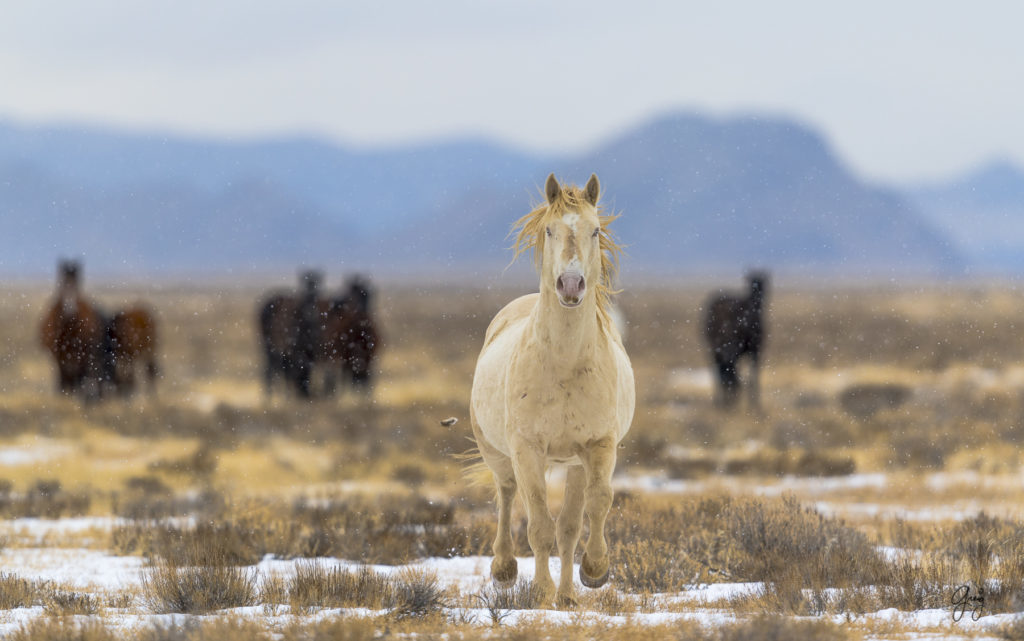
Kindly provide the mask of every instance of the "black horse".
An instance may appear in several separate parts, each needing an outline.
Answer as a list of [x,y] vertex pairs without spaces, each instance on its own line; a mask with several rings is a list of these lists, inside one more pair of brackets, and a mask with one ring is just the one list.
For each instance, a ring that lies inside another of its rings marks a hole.
[[737,367],[738,362],[743,355],[750,355],[749,401],[752,408],[759,408],[759,368],[765,333],[764,310],[769,278],[768,273],[755,271],[746,274],[749,290],[746,296],[720,293],[711,296],[706,304],[705,333],[720,383],[718,403],[725,407],[733,407],[738,399],[740,384]]
[[320,329],[319,290],[323,275],[319,272],[310,270],[300,274],[300,291],[296,293],[272,293],[265,298],[259,310],[258,319],[265,359],[264,380],[266,396],[271,396],[275,378],[282,378],[293,387],[300,397],[307,398],[311,396],[311,374],[321,340]]
[[364,277],[357,275],[350,278],[341,296],[321,303],[321,341],[318,359],[326,366],[325,393],[333,393],[335,386],[335,376],[339,376],[342,382],[350,382],[356,391],[367,393],[372,389],[373,360],[380,346],[380,336],[372,310],[373,287]]

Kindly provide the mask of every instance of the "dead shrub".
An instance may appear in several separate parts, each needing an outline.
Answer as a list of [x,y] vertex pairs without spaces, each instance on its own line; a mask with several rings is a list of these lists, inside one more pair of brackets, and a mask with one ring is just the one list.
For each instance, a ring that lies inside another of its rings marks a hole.
[[841,626],[827,620],[798,620],[777,615],[775,616],[763,616],[741,623],[723,626],[713,637],[717,641],[789,641],[795,639],[806,641],[843,641],[850,638],[848,631]]
[[485,586],[471,596],[471,600],[475,606],[487,609],[493,625],[500,624],[513,610],[529,610],[538,608],[540,604],[540,595],[532,582],[524,578],[519,578],[509,589],[497,589],[491,585]]
[[10,634],[7,638],[11,641],[120,641],[123,637],[123,631],[116,631],[94,620],[81,620],[70,618],[49,618],[38,619],[22,626]]
[[439,615],[447,605],[447,599],[435,573],[414,569],[405,569],[398,576],[394,594],[394,605],[390,612],[389,616],[397,620],[418,619]]
[[59,617],[77,615],[88,615],[97,614],[100,610],[100,603],[96,598],[88,594],[62,590],[55,590],[44,600],[44,612],[49,615]]
[[396,587],[394,581],[386,575],[375,572],[367,567],[352,569],[340,567],[326,568],[320,564],[312,562],[302,562],[297,564],[295,574],[287,586],[288,601],[293,608],[305,610],[314,607],[365,607],[371,609],[382,609],[393,607],[396,602]]
[[149,607],[156,613],[172,613],[201,614],[220,609],[250,606],[256,604],[256,590],[257,572],[226,565],[181,567],[165,562],[147,570],[142,576],[142,588]]
[[611,553],[614,567],[613,584],[624,590],[631,592],[676,592],[686,584],[698,582],[706,570],[704,566],[690,559],[685,550],[680,549],[664,541],[639,539],[622,542],[615,545]]
[[15,574],[3,572],[0,576],[0,610],[6,610],[43,604],[46,597],[53,589],[49,583],[26,579]]
[[0,492],[0,516],[9,519],[27,517],[54,519],[71,516],[79,516],[87,513],[91,504],[91,494],[86,491],[70,491],[63,489],[59,480],[45,480],[39,479],[23,494],[15,493],[8,487],[6,492]]
[[869,420],[882,410],[898,409],[913,395],[913,389],[906,385],[895,383],[862,383],[848,386],[839,394],[839,403],[844,412],[858,420]]

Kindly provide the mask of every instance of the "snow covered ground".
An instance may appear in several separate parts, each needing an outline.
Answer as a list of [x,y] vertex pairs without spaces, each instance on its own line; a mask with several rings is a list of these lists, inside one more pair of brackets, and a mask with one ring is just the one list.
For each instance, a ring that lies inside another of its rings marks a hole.
[[[87,592],[103,598],[125,593],[139,594],[146,565],[140,557],[114,556],[91,549],[13,548],[0,552],[0,565],[4,571],[24,578],[53,581],[68,589]],[[738,616],[726,607],[729,598],[758,592],[762,586],[756,583],[720,583],[690,587],[678,593],[654,595],[649,611],[615,615],[594,612],[582,613],[588,623],[657,625],[679,621],[695,621],[710,627],[738,621]],[[831,618],[839,625],[890,623],[910,632],[944,630],[949,634],[955,630],[970,638],[988,635],[1013,617],[1007,614],[987,615],[975,622],[967,617],[955,625],[951,621],[949,608],[909,612],[886,609],[858,617],[841,615]],[[435,573],[440,584],[463,595],[479,593],[489,586],[489,557],[467,557],[451,559],[430,558],[405,566],[369,566],[377,572],[395,574],[409,568]],[[108,626],[129,631],[145,625],[182,625],[191,615],[152,614],[141,596],[136,596],[129,608],[106,608],[98,617]],[[358,567],[357,563],[330,558],[284,560],[267,557],[254,567],[261,581],[273,576],[285,578],[294,573],[298,564],[316,563],[326,567]],[[288,605],[259,606],[221,610],[216,616],[255,619],[273,630],[293,620]],[[566,624],[580,621],[580,612],[552,610],[520,610],[503,612],[502,625],[513,626],[527,621]],[[36,619],[47,616],[41,606],[0,611],[0,638]],[[376,617],[386,612],[356,608],[348,609],[326,608],[302,614],[311,622],[330,617]],[[491,615],[486,608],[452,608],[451,615],[458,619],[475,621],[482,626],[491,626]],[[520,572],[525,579],[533,576],[533,558],[519,558]],[[552,558],[551,568],[557,577],[558,560]]]

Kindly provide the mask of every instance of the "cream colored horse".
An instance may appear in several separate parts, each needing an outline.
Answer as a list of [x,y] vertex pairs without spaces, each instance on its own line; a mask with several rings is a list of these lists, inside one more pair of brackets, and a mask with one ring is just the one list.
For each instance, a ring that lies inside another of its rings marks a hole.
[[[518,487],[528,514],[528,538],[536,563],[534,584],[544,603],[550,603],[556,591],[547,562],[556,540],[562,568],[556,601],[563,606],[574,605],[573,562],[585,511],[591,525],[580,567],[580,581],[587,587],[601,587],[608,578],[609,561],[603,526],[612,503],[611,478],[615,467],[617,446],[630,427],[634,410],[635,392],[633,372],[618,331],[608,315],[610,286],[619,249],[606,226],[616,217],[603,216],[598,204],[600,186],[594,174],[583,189],[560,185],[552,173],[545,184],[546,202],[517,222],[516,256],[532,248],[540,274],[540,292],[517,298],[502,309],[490,323],[474,375],[470,412],[473,431],[481,454],[497,485],[499,516],[491,572],[496,587],[512,586],[518,574],[511,533],[510,511]],[[565,499],[556,525],[548,508],[545,474],[550,464],[567,464]]]

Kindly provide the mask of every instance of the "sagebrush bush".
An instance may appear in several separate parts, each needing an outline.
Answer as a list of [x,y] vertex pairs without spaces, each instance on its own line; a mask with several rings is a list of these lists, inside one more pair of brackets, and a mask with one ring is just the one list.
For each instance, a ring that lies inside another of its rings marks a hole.
[[99,599],[91,595],[67,590],[55,590],[44,600],[44,612],[51,616],[93,615],[101,610]]
[[145,571],[142,578],[142,589],[149,607],[156,613],[174,613],[201,614],[220,609],[250,606],[256,604],[256,590],[257,573],[243,568],[222,565],[181,567],[168,563],[162,563]]
[[383,609],[393,607],[396,602],[396,581],[387,575],[376,572],[367,567],[352,568],[338,567],[326,568],[320,564],[312,562],[300,562],[296,566],[294,575],[286,585],[288,601],[293,608],[306,609],[313,607],[339,608],[344,607],[363,607],[371,609]]
[[440,614],[448,604],[448,600],[444,590],[440,585],[436,573],[415,569],[405,569],[400,572],[396,582],[394,596],[394,605],[390,612],[390,616],[398,620],[411,619],[420,619]]

